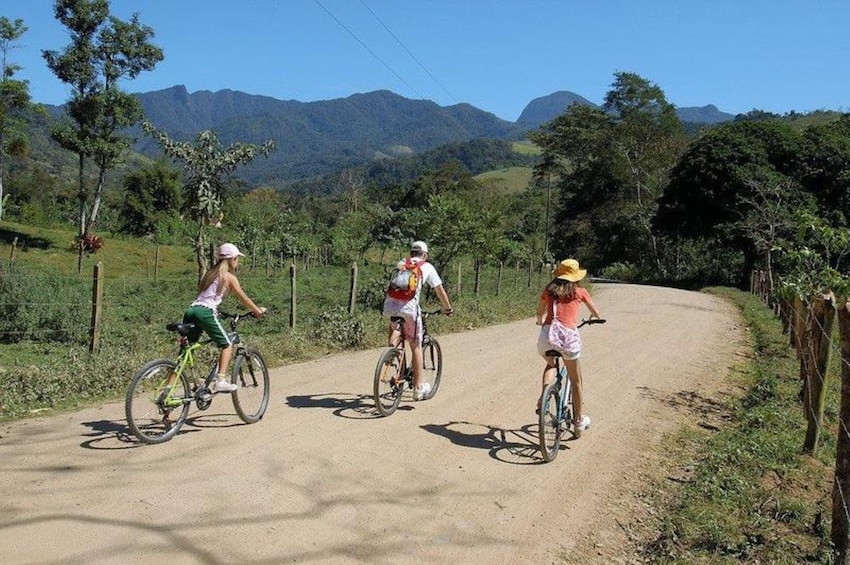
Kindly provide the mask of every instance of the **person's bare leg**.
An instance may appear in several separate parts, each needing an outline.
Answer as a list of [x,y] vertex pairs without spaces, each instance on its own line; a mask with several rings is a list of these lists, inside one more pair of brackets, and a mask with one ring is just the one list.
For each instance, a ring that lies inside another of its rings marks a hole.
[[218,375],[226,375],[229,364],[232,356],[233,346],[231,345],[227,347],[222,349],[221,349],[218,368]]
[[413,372],[413,380],[414,390],[418,390],[420,384],[423,367],[423,356],[422,345],[415,339],[410,342],[411,348],[411,360]]
[[538,398],[537,405],[539,411],[540,405],[540,399],[546,387],[555,380],[556,374],[555,360],[551,357],[546,357],[547,364],[543,371],[542,376],[542,383],[541,394]]
[[583,415],[582,404],[582,380],[580,367],[578,359],[564,361],[572,387],[574,413],[573,417],[576,422],[581,421]]

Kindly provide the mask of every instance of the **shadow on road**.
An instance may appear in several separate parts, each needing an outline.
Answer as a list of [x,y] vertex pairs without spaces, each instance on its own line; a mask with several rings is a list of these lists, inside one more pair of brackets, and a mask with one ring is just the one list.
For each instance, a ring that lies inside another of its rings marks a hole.
[[[506,429],[501,427],[460,421],[454,421],[444,424],[428,424],[421,426],[424,430],[450,440],[453,444],[468,448],[487,449],[491,458],[507,463],[519,465],[540,464],[544,462],[539,452],[537,424],[529,424],[517,429]],[[562,449],[567,447],[562,442]]]
[[[343,393],[324,393],[322,394],[295,396],[288,396],[286,400],[288,406],[295,408],[321,408],[333,410],[333,414],[340,417],[351,419],[369,419],[381,417],[375,408],[371,395]],[[411,409],[410,407],[400,406],[399,409]]]

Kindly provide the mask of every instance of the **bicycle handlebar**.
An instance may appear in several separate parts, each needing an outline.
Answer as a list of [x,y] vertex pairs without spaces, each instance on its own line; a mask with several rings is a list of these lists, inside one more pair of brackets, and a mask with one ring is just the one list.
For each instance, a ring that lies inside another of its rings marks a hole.
[[597,318],[594,318],[590,319],[583,319],[579,325],[576,327],[579,328],[585,325],[600,324],[606,323],[606,319]]

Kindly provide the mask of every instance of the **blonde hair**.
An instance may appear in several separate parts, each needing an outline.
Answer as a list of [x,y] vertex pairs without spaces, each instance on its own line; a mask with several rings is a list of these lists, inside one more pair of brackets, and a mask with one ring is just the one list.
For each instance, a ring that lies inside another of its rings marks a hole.
[[[223,281],[225,277],[230,271],[230,263],[228,258],[222,258],[212,267],[206,272],[199,283],[198,291],[202,292],[205,290],[217,279]],[[225,289],[222,287],[219,288],[219,294],[223,296]]]
[[546,287],[546,291],[555,301],[562,301],[571,298],[574,294],[576,288],[580,285],[576,282],[572,282],[563,279],[555,278]]

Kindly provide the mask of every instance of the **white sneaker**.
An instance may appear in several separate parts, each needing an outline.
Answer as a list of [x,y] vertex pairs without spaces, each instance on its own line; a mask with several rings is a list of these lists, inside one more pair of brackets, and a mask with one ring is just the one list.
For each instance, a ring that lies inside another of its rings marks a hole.
[[422,400],[431,392],[431,387],[430,383],[421,383],[414,393],[414,400]]
[[230,383],[222,379],[214,381],[211,387],[213,391],[218,393],[225,392],[232,392],[238,389],[238,385]]
[[582,419],[578,422],[574,424],[577,430],[582,431],[587,429],[590,427],[591,421],[590,417],[587,415],[583,415]]

